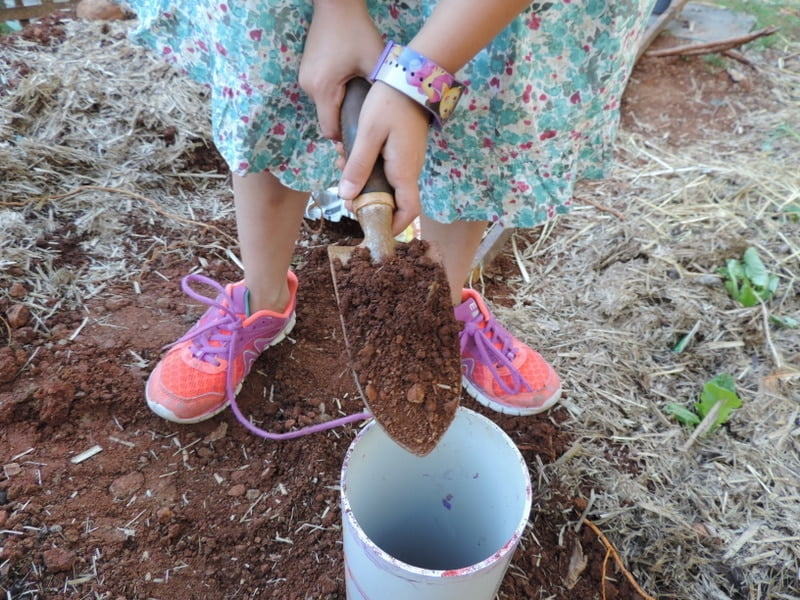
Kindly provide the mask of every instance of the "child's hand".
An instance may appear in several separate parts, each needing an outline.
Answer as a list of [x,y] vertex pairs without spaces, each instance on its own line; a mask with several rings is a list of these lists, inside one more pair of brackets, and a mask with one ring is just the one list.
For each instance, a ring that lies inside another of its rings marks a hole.
[[355,76],[367,78],[383,50],[384,42],[370,17],[362,0],[317,0],[314,4],[314,12],[306,42],[299,72],[299,82],[303,90],[312,98],[316,105],[321,132],[324,137],[340,141],[339,111],[344,97],[345,83]]
[[[429,127],[429,117],[424,108],[403,94],[378,81],[372,86],[361,109],[356,137],[351,153],[344,165],[338,191],[343,200],[352,201],[364,186],[379,153],[384,157],[384,170],[387,180],[394,188],[397,208],[394,216],[392,229],[393,235],[399,235],[421,212],[418,182],[424,161]],[[348,208],[352,210],[352,205],[348,201]]]

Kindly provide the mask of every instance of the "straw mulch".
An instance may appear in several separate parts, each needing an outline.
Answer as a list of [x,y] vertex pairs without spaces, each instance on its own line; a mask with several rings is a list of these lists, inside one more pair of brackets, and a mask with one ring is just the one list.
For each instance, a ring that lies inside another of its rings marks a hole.
[[[64,42],[52,41],[52,52],[38,51],[42,41],[16,40],[13,46],[0,47],[0,230],[0,264],[22,266],[32,296],[63,298],[57,306],[30,306],[42,321],[62,306],[98,296],[111,280],[136,280],[153,255],[174,252],[188,256],[187,243],[174,242],[180,235],[155,240],[136,234],[136,222],[186,231],[211,228],[233,215],[226,175],[193,172],[192,165],[209,153],[208,114],[204,90],[176,74],[171,68],[127,41],[128,23],[95,25],[67,20]],[[79,247],[87,259],[81,272],[60,270],[54,254],[40,238],[64,222],[71,223],[73,239],[88,241]],[[232,244],[235,240],[221,236],[220,243]]]
[[[771,80],[774,109],[747,113],[745,127],[733,126],[731,134],[699,139],[678,149],[623,131],[618,144],[618,163],[612,176],[601,184],[587,185],[578,199],[591,204],[546,227],[540,236],[518,236],[514,250],[519,266],[514,307],[496,310],[501,320],[513,329],[522,330],[554,360],[567,385],[568,428],[578,437],[574,445],[556,464],[539,470],[539,479],[585,492],[589,505],[586,511],[606,532],[645,588],[661,599],[800,599],[800,330],[775,326],[770,315],[800,317],[800,176],[796,167],[800,148],[800,58],[797,47],[786,49],[787,59],[759,62],[760,73]],[[700,436],[665,413],[665,406],[674,402],[691,409],[706,381],[725,372],[733,376],[743,404],[719,430]],[[729,298],[717,269],[754,246],[770,272],[781,278],[776,296],[765,305],[745,309]],[[687,333],[692,341],[680,354],[671,351]]]
[[[576,437],[573,447],[552,466],[530,465],[535,478],[587,499],[586,515],[604,530],[640,584],[660,598],[705,599],[751,598],[800,599],[800,332],[770,323],[770,314],[800,319],[800,224],[790,211],[800,206],[800,187],[796,159],[800,152],[800,60],[797,48],[786,48],[780,62],[761,61],[761,73],[772,80],[777,109],[750,114],[747,133],[697,140],[678,149],[624,131],[620,134],[617,166],[607,181],[582,187],[574,212],[536,231],[516,234],[509,251],[518,265],[512,307],[496,307],[499,318],[553,360],[565,383],[564,404],[571,418],[563,425]],[[204,92],[125,39],[129,23],[91,24],[68,22],[65,41],[46,52],[31,52],[21,43],[0,48],[0,294],[19,279],[31,290],[27,300],[38,328],[57,310],[101,296],[109,280],[136,282],[153,256],[170,253],[189,262],[195,232],[233,218],[226,178],[191,171],[209,140]],[[734,376],[743,405],[720,430],[698,436],[665,413],[671,401],[691,408],[706,381],[724,372]],[[776,297],[764,306],[738,307],[727,294],[716,269],[755,246],[770,271],[781,278]],[[62,269],[46,235],[67,223],[85,259],[81,270]],[[169,239],[153,238],[143,227],[156,221],[171,230]],[[218,234],[218,255],[230,261],[233,239]],[[686,349],[676,354],[671,349],[688,332],[694,333]],[[38,303],[36,298],[62,298],[57,305]]]

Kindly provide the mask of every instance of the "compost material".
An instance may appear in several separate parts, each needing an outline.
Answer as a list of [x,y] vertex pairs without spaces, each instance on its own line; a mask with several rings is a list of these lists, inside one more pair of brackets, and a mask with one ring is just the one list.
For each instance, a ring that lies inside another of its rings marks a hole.
[[397,246],[395,256],[378,265],[373,264],[367,248],[356,248],[346,264],[337,261],[334,267],[340,306],[349,353],[358,386],[378,422],[396,442],[415,454],[424,455],[433,449],[454,418],[460,397],[459,325],[454,317],[448,284],[442,267],[428,255],[428,243],[419,240]]

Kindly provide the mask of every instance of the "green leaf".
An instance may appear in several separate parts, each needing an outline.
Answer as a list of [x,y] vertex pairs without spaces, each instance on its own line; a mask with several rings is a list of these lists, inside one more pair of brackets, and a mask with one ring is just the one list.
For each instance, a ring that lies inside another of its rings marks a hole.
[[727,268],[729,275],[733,278],[738,279],[742,279],[746,277],[744,267],[740,261],[733,259],[729,259],[727,263]]
[[780,317],[772,315],[769,318],[771,322],[776,324],[781,327],[784,327],[790,329],[795,329],[800,328],[800,322],[792,317]]
[[681,405],[674,403],[670,403],[665,407],[665,411],[676,418],[680,422],[685,425],[697,426],[701,420],[697,415]]
[[768,283],[766,290],[769,294],[768,298],[772,296],[778,288],[779,282],[779,278],[775,275],[770,275]]
[[721,403],[717,416],[709,431],[714,431],[721,425],[727,421],[732,411],[741,407],[742,403],[735,390],[735,381],[731,375],[727,374],[722,374],[705,383],[700,396],[700,402],[695,404],[695,409],[701,418],[705,418],[717,403]]
[[725,287],[728,293],[734,300],[738,301],[739,297],[739,290],[735,279],[728,279],[725,283]]
[[724,373],[715,377],[708,382],[712,383],[722,388],[730,391],[735,393],[736,389],[735,379],[730,374]]
[[743,254],[743,258],[745,266],[744,269],[745,275],[756,288],[767,288],[769,278],[769,274],[760,257],[756,249],[752,247],[748,247]]
[[728,259],[726,267],[720,268],[719,271],[726,279],[725,284],[726,289],[731,297],[738,300],[739,292],[739,281],[743,276],[743,270],[737,260],[733,259]]
[[719,269],[720,274],[727,278],[725,282],[725,287],[730,296],[735,300],[738,300],[740,294],[739,289],[739,280],[744,279],[744,270],[739,261],[733,259],[729,259],[725,267]]
[[672,353],[679,354],[686,348],[692,337],[692,333],[690,332],[682,337],[680,341],[676,344],[672,350]]
[[719,268],[718,272],[726,278],[725,287],[730,296],[745,307],[757,306],[761,301],[769,300],[774,294],[779,284],[779,277],[768,272],[756,249],[752,247],[748,247],[743,254],[742,261],[734,259],[728,259],[725,267]]
[[758,306],[760,297],[753,289],[750,284],[750,282],[745,280],[737,296],[733,297],[746,307]]
[[678,354],[685,350],[688,345],[692,339],[699,329],[701,324],[700,321],[697,321],[690,331],[683,336],[673,348],[672,351],[673,353]]

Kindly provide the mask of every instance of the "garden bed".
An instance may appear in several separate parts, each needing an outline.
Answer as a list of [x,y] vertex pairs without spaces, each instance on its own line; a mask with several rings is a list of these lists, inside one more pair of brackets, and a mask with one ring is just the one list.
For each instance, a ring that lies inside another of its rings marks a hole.
[[[626,94],[615,170],[605,182],[581,185],[574,212],[533,231],[516,233],[505,252],[472,284],[485,294],[502,322],[552,360],[564,382],[564,400],[548,414],[523,419],[493,414],[464,396],[463,404],[492,418],[514,439],[528,462],[536,487],[531,522],[498,595],[503,599],[768,598],[800,597],[800,500],[796,494],[800,468],[800,334],[770,322],[770,316],[800,319],[798,184],[796,172],[799,55],[795,46],[751,56],[758,70],[730,69],[698,58],[642,59]],[[228,412],[200,425],[178,426],[159,419],[144,405],[142,387],[163,346],[182,334],[204,309],[180,292],[180,276],[196,270],[224,282],[239,279],[228,173],[210,144],[205,92],[126,40],[129,23],[87,23],[49,19],[36,32],[0,39],[0,460],[0,588],[9,598],[330,598],[344,598],[338,482],[342,459],[357,425],[286,442],[266,442],[249,434]],[[240,396],[240,405],[260,426],[276,432],[363,410],[345,360],[325,247],[359,235],[356,225],[307,222],[294,255],[300,284],[297,327],[288,339],[259,359]],[[666,413],[670,402],[692,408],[705,382],[724,372],[733,375],[742,404],[719,430],[699,437]],[[745,309],[729,298],[717,269],[753,246],[780,283],[769,303]],[[672,350],[692,331],[684,351]]]

